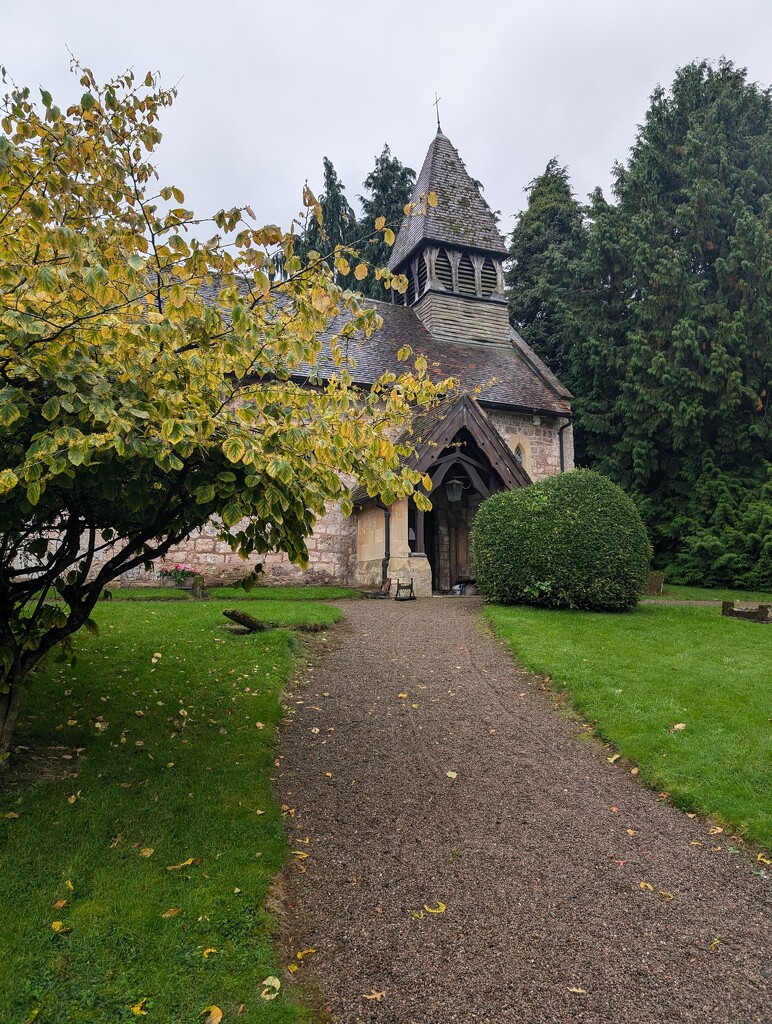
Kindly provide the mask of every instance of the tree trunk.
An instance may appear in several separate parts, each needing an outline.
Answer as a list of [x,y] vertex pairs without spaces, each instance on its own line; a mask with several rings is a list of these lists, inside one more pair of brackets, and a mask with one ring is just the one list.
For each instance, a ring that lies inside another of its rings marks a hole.
[[265,631],[271,628],[269,625],[246,613],[240,611],[236,609],[222,611],[224,616],[253,632],[258,632]]
[[0,694],[0,772],[6,770],[9,764],[10,750],[16,723],[19,714],[21,690],[21,676],[15,669],[9,680],[9,691],[5,694]]

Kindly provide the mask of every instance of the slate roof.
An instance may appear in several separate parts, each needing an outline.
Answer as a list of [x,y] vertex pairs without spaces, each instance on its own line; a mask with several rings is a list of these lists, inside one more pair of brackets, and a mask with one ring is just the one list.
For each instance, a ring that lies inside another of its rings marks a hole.
[[[521,411],[570,415],[570,394],[517,334],[509,343],[499,344],[466,343],[434,339],[411,308],[374,300],[363,300],[363,304],[374,307],[383,320],[383,326],[369,339],[355,336],[347,342],[346,352],[357,364],[351,371],[356,383],[368,387],[385,372],[403,373],[407,364],[398,362],[397,353],[404,344],[410,345],[415,355],[423,354],[429,363],[431,379],[438,380],[451,376],[458,379],[462,390],[472,392],[480,388],[477,398],[482,404],[498,405]],[[349,315],[344,312],[334,319],[322,336],[323,346],[316,368],[302,367],[302,378],[312,375],[325,379],[338,371],[331,358],[330,341],[341,329]]]
[[[411,202],[418,204],[418,210],[404,219],[391,254],[389,265],[392,270],[398,267],[422,242],[427,241],[504,256],[507,249],[490,210],[468,173],[457,151],[448,138],[439,130],[430,146],[416,184]],[[419,200],[431,191],[437,195],[438,202],[435,208]]]

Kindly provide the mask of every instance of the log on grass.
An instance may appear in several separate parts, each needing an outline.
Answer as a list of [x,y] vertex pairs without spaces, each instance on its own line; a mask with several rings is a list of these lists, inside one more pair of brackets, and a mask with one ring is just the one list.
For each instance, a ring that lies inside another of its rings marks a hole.
[[246,628],[252,632],[261,632],[273,628],[268,624],[248,614],[237,609],[223,610],[223,615],[229,619]]

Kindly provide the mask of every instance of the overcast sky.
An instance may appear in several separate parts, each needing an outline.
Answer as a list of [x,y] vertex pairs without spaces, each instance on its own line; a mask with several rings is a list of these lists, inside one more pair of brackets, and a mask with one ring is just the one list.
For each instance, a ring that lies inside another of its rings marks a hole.
[[677,68],[695,59],[726,57],[747,69],[752,82],[772,83],[772,0],[390,0],[384,2],[325,0],[138,0],[121,4],[90,0],[29,0],[23,5],[0,0],[0,60],[17,83],[47,88],[61,106],[82,93],[70,73],[68,48],[103,80],[126,69],[160,72],[164,86],[179,85],[179,100],[164,116],[158,162],[163,182],[183,188],[188,206],[200,215],[234,205],[250,203],[259,221],[287,225],[300,209],[303,182],[320,189],[323,155],[332,159],[352,204],[385,141],[403,162],[418,171],[436,129],[433,93],[439,93],[442,126],[474,177],[482,181],[490,206],[501,211],[503,231],[511,230],[514,214],[526,204],[523,190],[554,154],[568,167],[576,194],[582,199],[598,184],[608,192],[612,162],[625,159],[656,83],[669,85]]

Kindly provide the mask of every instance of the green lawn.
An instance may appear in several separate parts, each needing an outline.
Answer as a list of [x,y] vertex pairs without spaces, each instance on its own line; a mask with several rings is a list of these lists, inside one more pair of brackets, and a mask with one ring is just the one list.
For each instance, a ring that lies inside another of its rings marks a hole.
[[[222,615],[223,601],[167,603],[102,602],[98,609],[99,637],[78,634],[76,667],[51,665],[39,673],[27,696],[16,742],[28,749],[3,782],[0,804],[2,899],[0,906],[0,1019],[18,1024],[118,1024],[145,1019],[150,1024],[192,1024],[206,1006],[217,1005],[227,1019],[242,1022],[298,1022],[308,1018],[283,992],[272,1003],[261,999],[261,980],[282,970],[272,943],[273,922],[265,906],[271,880],[288,853],[280,814],[271,787],[280,691],[291,676],[298,640],[288,629],[259,634],[235,634]],[[268,600],[248,606],[251,613],[293,623],[329,625],[342,614],[333,605]]]
[[[358,591],[343,587],[331,586],[308,587],[302,586],[278,586],[276,587],[256,587],[247,592],[237,587],[217,587],[207,588],[206,595],[207,599],[234,601],[289,601],[298,602],[311,600],[315,601],[347,599],[355,599],[362,596]],[[194,601],[191,591],[175,587],[117,587],[109,589],[112,600],[125,601]]]
[[692,586],[682,586],[666,583],[662,594],[654,600],[695,601],[730,601],[772,603],[772,593],[760,591],[745,591],[729,589],[711,589]]
[[717,608],[642,606],[634,613],[622,615],[520,608],[487,607],[486,616],[527,668],[550,677],[558,690],[565,688],[575,708],[596,726],[597,732],[640,768],[640,776],[658,791],[667,791],[680,808],[715,815],[745,836],[767,846],[772,845],[772,746],[770,742],[772,627],[721,617]]

